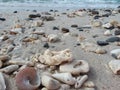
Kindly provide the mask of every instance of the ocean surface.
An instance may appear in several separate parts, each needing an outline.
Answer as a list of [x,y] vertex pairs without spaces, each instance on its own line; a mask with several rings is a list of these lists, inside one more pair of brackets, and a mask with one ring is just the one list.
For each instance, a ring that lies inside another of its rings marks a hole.
[[48,8],[46,7],[51,8],[117,8],[115,7],[120,6],[120,0],[0,0],[0,6],[1,8],[14,7],[20,7],[18,8],[22,7],[20,8],[29,7],[35,7],[38,8],[36,7],[44,8]]

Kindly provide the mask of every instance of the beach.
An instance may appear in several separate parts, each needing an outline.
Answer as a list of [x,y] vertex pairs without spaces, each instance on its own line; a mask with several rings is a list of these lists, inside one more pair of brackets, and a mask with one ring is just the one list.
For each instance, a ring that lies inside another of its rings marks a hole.
[[[26,9],[25,8],[21,9],[17,9],[13,7],[15,9],[10,10],[5,8],[1,9],[0,16],[0,79],[0,90],[119,90],[120,88],[120,46],[120,7],[116,6],[116,8],[98,8],[94,9],[90,8],[82,8],[78,9],[78,7],[73,9],[66,8],[58,9],[49,8],[45,9],[40,8],[40,10],[31,7]],[[24,78],[29,80],[29,76],[30,78],[30,84],[34,86],[34,89],[26,88],[22,89],[22,85],[18,86],[22,83],[22,80],[17,79],[17,75],[20,79],[18,73],[27,67],[31,67],[34,68],[40,72],[39,76],[40,80],[33,81],[29,75],[31,74],[32,69],[25,71],[29,74],[22,74]],[[69,71],[62,69],[65,64],[74,62],[76,60],[83,60],[82,63],[86,65],[84,69],[79,63],[75,70],[77,74],[71,73],[70,72],[72,69]],[[70,80],[74,78],[75,80],[69,84],[65,79],[69,73],[70,77]],[[65,74],[66,76],[63,80],[63,78],[59,80],[59,76],[60,77],[64,76]],[[76,82],[83,85],[77,86],[76,87]],[[81,77],[86,77],[85,79],[81,80]],[[79,67],[84,70],[78,70]],[[84,84],[88,81],[91,83]],[[49,82],[45,82],[46,79]],[[80,75],[80,80],[78,79]],[[63,75],[60,75],[61,72]],[[58,75],[57,77],[56,72]]]

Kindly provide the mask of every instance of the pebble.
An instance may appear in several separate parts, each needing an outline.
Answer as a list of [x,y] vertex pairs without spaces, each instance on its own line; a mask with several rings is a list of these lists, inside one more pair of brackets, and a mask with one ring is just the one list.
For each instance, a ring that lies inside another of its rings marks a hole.
[[69,29],[65,28],[63,28],[61,29],[62,33],[66,33],[70,32]]
[[43,47],[48,49],[50,47],[48,43],[45,43],[43,46]]
[[55,18],[51,16],[42,16],[42,18],[41,16],[42,20],[48,21],[52,21],[56,19]]
[[102,22],[98,21],[93,21],[95,22],[92,22],[93,27],[101,27],[102,26]]
[[37,20],[39,21],[34,21],[33,26],[37,27],[41,27],[43,25],[43,21],[41,20]]
[[109,65],[110,69],[112,70],[114,74],[119,75],[120,75],[120,60],[114,60],[110,61],[108,65]]
[[110,30],[106,30],[104,33],[105,36],[109,36],[112,35],[112,34]]
[[73,28],[77,28],[79,26],[75,24],[70,26]]
[[97,41],[97,44],[100,46],[105,46],[109,44],[108,42],[104,41]]
[[41,17],[41,15],[39,14],[31,14],[30,13],[29,18],[34,18]]
[[111,37],[107,39],[106,42],[119,42],[120,41],[120,37]]
[[104,28],[107,29],[114,29],[114,27],[111,23],[107,23],[101,26]]
[[0,21],[6,21],[6,19],[4,18],[0,18]]
[[116,35],[120,35],[120,29],[116,30],[115,30],[114,34]]
[[54,30],[59,30],[59,27],[54,26],[53,29]]
[[6,55],[1,55],[0,57],[0,61],[4,62],[10,60],[10,56]]
[[115,49],[110,52],[110,53],[114,58],[119,59],[120,59],[120,49]]

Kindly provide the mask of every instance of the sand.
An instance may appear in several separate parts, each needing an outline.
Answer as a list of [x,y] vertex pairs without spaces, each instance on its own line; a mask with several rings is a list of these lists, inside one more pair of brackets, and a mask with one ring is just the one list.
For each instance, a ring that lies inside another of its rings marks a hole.
[[[101,27],[93,27],[93,25],[91,29],[84,28],[82,32],[77,29],[70,26],[74,24],[78,25],[78,27],[82,27],[86,25],[91,25],[91,23],[94,19],[93,20],[93,16],[88,15],[88,13],[82,16],[76,16],[72,18],[67,17],[67,15],[75,11],[73,10],[67,10],[55,12],[51,12],[47,11],[48,12],[56,19],[52,21],[44,21],[44,24],[40,27],[31,27],[33,21],[39,20],[41,18],[35,18],[32,20],[26,20],[30,14],[35,14],[39,13],[43,16],[45,15],[44,12],[37,10],[37,12],[23,10],[19,10],[17,13],[13,13],[13,11],[0,12],[0,17],[4,17],[6,20],[4,21],[0,21],[0,37],[4,35],[8,36],[10,38],[8,39],[0,42],[0,53],[1,55],[6,54],[6,52],[2,52],[2,49],[7,47],[11,45],[10,40],[14,41],[15,47],[14,45],[14,49],[8,52],[7,51],[7,55],[10,55],[12,60],[13,59],[20,58],[24,60],[30,60],[31,56],[35,55],[37,53],[42,53],[47,49],[43,47],[46,42],[47,41],[42,41],[43,37],[42,35],[33,35],[34,37],[38,37],[38,39],[33,42],[22,42],[22,39],[27,36],[30,36],[30,33],[34,31],[32,30],[38,30],[36,31],[42,30],[44,31],[46,35],[51,34],[57,34],[60,39],[62,39],[58,42],[52,43],[48,42],[50,51],[51,50],[56,50],[54,51],[63,50],[67,48],[69,48],[72,52],[75,60],[86,60],[89,64],[90,68],[90,72],[87,73],[89,78],[87,79],[94,82],[95,86],[95,90],[120,90],[120,76],[113,73],[109,67],[108,64],[110,61],[116,59],[110,55],[110,51],[114,49],[119,49],[120,47],[120,46],[118,46],[114,43],[110,43],[109,45],[103,46],[101,47],[107,51],[107,53],[105,54],[98,54],[91,52],[84,51],[81,47],[82,46],[77,45],[77,44],[82,42],[78,41],[78,36],[86,37],[86,41],[91,42],[95,42],[95,44],[97,40],[105,40],[112,36],[104,36],[105,29]],[[97,20],[98,21],[102,21],[102,23],[110,22],[112,20],[118,21],[120,24],[120,13],[115,13],[117,14],[113,14],[108,17],[103,17]],[[21,24],[24,29],[24,33],[22,33],[14,35],[10,35],[10,30],[17,24]],[[69,28],[70,32],[69,33],[65,34],[61,32],[61,28],[65,27],[64,28]],[[54,28],[55,26],[60,28],[59,30],[53,30],[53,26]],[[104,11],[99,9],[97,10],[101,13]],[[95,35],[99,36],[95,38],[92,37]],[[15,89],[6,89],[9,90],[17,90]],[[114,33],[114,30],[112,30],[112,33]],[[67,14],[62,14],[62,13],[66,13]],[[72,89],[75,90],[77,89]],[[78,89],[81,90],[83,89]]]

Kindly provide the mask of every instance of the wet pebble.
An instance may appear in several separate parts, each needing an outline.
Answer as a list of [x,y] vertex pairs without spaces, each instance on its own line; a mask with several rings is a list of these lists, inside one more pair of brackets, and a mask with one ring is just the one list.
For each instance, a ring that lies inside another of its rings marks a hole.
[[6,21],[6,19],[4,18],[0,18],[0,21]]
[[66,33],[70,32],[69,29],[65,28],[63,28],[61,29],[62,33]]
[[104,41],[97,41],[97,44],[100,46],[105,46],[109,44],[108,42]]
[[107,39],[106,42],[119,42],[120,41],[120,37],[111,37]]
[[46,42],[43,46],[43,47],[48,49],[49,48],[49,44]]
[[31,14],[27,17],[31,18],[35,18],[40,17],[42,16],[39,14]]

